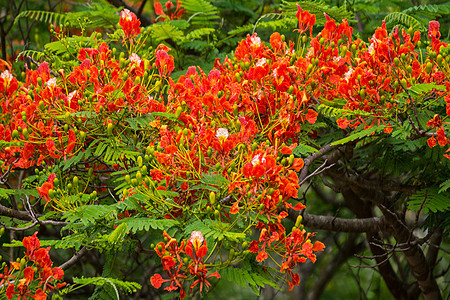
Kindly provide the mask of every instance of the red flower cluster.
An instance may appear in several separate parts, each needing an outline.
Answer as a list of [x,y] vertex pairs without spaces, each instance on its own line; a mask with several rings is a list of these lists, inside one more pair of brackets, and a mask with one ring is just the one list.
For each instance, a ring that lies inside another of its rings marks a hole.
[[[236,48],[234,57],[216,61],[209,74],[193,66],[176,83],[168,77],[174,69],[174,59],[167,46],[158,46],[151,61],[131,52],[128,58],[121,56],[117,60],[106,44],[99,42],[97,48],[81,49],[78,56],[79,64],[68,74],[61,73],[59,78],[52,76],[48,64],[42,63],[36,71],[28,70],[25,84],[18,83],[8,68],[2,67],[0,79],[0,104],[3,110],[0,127],[0,139],[12,144],[0,152],[0,159],[7,167],[28,168],[45,160],[50,164],[84,150],[92,143],[107,140],[117,142],[130,131],[130,125],[139,115],[152,115],[152,121],[140,132],[140,145],[148,146],[136,173],[124,175],[128,196],[137,193],[144,195],[139,203],[149,217],[182,218],[185,222],[202,218],[228,224],[232,227],[239,223],[246,223],[245,227],[261,230],[259,239],[251,242],[249,249],[261,263],[274,251],[282,257],[281,271],[286,273],[291,288],[300,281],[293,268],[307,259],[315,261],[314,252],[323,250],[323,243],[309,241],[312,236],[299,227],[287,233],[282,221],[290,208],[300,210],[306,207],[296,200],[300,188],[298,174],[305,164],[293,151],[300,142],[316,137],[317,103],[334,106],[348,113],[336,121],[341,129],[385,125],[386,134],[399,122],[400,112],[421,105],[408,96],[407,89],[418,83],[431,83],[439,85],[432,93],[446,101],[446,114],[450,117],[450,84],[448,80],[448,68],[444,68],[443,57],[447,44],[441,42],[437,24],[430,22],[430,33],[432,54],[424,63],[415,50],[421,35],[415,32],[412,38],[404,31],[389,35],[384,24],[376,30],[368,46],[362,40],[353,40],[351,28],[346,20],[339,24],[327,16],[325,27],[307,46],[308,36],[302,35],[303,47],[296,51],[293,42],[287,44],[279,33],[273,33],[267,45],[255,34],[247,36]],[[171,283],[165,290],[180,290],[180,296],[184,297],[183,281],[194,279],[193,286],[210,287],[207,278],[220,276],[216,273],[208,275],[206,256],[207,246],[201,234],[195,231],[189,240],[179,242],[165,233],[166,242],[155,247],[168,280],[157,274],[150,280],[156,288],[166,281]],[[140,31],[138,18],[125,9],[121,15],[120,24],[131,44]],[[430,147],[436,145],[435,136],[442,147],[447,144],[445,116],[437,115],[427,124],[435,130],[429,142]],[[297,16],[301,35],[309,29],[311,34],[316,17],[298,7]],[[54,180],[51,176],[39,189],[39,194],[48,201]],[[135,162],[123,155],[118,158],[113,168],[134,166]],[[165,82],[169,83],[166,100],[154,99],[156,92]],[[107,168],[94,160],[86,164],[86,168]]]
[[[200,231],[193,231],[190,238],[187,243],[183,240],[179,245],[177,240],[171,237],[164,231],[164,236],[167,241],[166,243],[161,242],[154,248],[160,258],[165,272],[169,279],[163,279],[160,274],[156,274],[151,277],[151,284],[156,288],[160,288],[163,283],[170,282],[170,286],[164,289],[170,291],[180,289],[180,298],[184,300],[186,293],[183,288],[183,282],[188,279],[194,280],[190,287],[191,291],[195,286],[199,285],[199,290],[202,291],[204,286],[208,290],[211,285],[207,279],[211,277],[221,278],[217,271],[208,275],[208,272],[204,260],[208,250],[204,237]],[[189,257],[191,262],[186,266],[189,261],[186,255]],[[180,257],[185,255],[185,260]]]
[[297,3],[297,11],[296,16],[299,22],[299,29],[295,29],[300,33],[298,34],[302,34],[305,32],[309,29],[311,38],[312,36],[312,30],[316,20],[316,16],[313,14],[311,14],[307,11],[303,11],[303,9]]
[[181,0],[177,0],[177,6],[175,10],[173,10],[174,5],[170,0],[165,3],[166,11],[165,13],[160,2],[160,0],[156,0],[154,3],[154,7],[156,15],[159,15],[158,19],[161,19],[163,22],[167,17],[169,20],[173,20],[180,19],[184,12],[184,8],[181,8],[182,1]]
[[0,292],[4,292],[8,299],[12,299],[16,294],[19,299],[37,299],[42,300],[47,299],[47,294],[51,291],[62,287],[67,283],[56,283],[63,278],[64,272],[60,267],[52,267],[53,264],[48,253],[51,248],[41,248],[39,239],[37,239],[37,231],[33,236],[23,238],[23,244],[26,249],[25,256],[18,262],[10,262],[11,268],[5,267],[2,274],[0,274]]
[[136,15],[127,9],[125,9],[121,12],[120,17],[119,24],[124,32],[126,38],[128,39],[132,39],[136,37],[141,31],[140,26],[141,22],[137,19]]

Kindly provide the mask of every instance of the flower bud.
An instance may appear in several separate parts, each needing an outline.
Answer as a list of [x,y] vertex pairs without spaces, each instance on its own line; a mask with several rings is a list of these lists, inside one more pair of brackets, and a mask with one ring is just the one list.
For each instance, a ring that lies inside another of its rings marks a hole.
[[427,62],[426,67],[427,73],[431,73],[433,68],[433,64],[431,62]]
[[108,136],[112,136],[113,126],[113,124],[112,123],[108,123],[107,128],[107,132]]
[[238,83],[241,83],[241,77],[240,73],[235,73],[235,78]]
[[295,223],[295,227],[297,227],[297,228],[301,225],[302,219],[302,215],[298,215],[298,216]]
[[214,192],[210,192],[209,198],[211,206],[212,205],[214,205],[216,201],[216,196]]
[[73,179],[73,186],[75,190],[78,190],[79,182],[79,180],[77,176],[76,175]]
[[142,181],[142,175],[140,171],[137,171],[136,176],[137,183],[140,184]]
[[25,257],[21,259],[20,262],[20,270],[21,270],[25,269],[27,261]]
[[175,116],[178,120],[181,115],[182,111],[182,107],[180,106],[176,109]]

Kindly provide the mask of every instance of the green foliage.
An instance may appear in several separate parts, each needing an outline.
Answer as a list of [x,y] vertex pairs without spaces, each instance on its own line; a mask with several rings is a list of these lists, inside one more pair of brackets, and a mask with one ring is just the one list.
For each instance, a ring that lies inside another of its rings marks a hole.
[[273,31],[283,30],[286,28],[292,28],[298,23],[297,19],[287,15],[273,13],[269,13],[262,16],[253,24],[249,24],[237,27],[237,28],[232,30],[227,33],[230,35],[235,35],[245,33],[252,33],[256,31],[256,29],[263,29]]
[[309,146],[305,144],[299,144],[293,151],[293,152],[296,156],[307,155],[312,153],[319,152],[316,148]]
[[163,230],[168,230],[178,224],[176,220],[170,219],[156,219],[140,217],[134,217],[132,218],[125,218],[121,220],[121,225],[126,224],[129,231],[133,233],[136,233],[140,231],[149,232],[153,229],[162,231]]
[[223,278],[231,282],[236,283],[243,287],[248,286],[252,289],[255,294],[259,296],[260,288],[264,288],[266,284],[276,289],[281,290],[281,287],[274,283],[273,278],[275,277],[272,274],[276,272],[273,268],[267,267],[263,268],[260,266],[244,263],[241,267],[237,268],[233,267],[229,267],[222,270],[221,273]]
[[420,21],[413,17],[405,13],[399,12],[393,12],[389,14],[385,17],[386,21],[392,24],[394,24],[393,27],[410,28],[410,26],[414,30],[418,30],[420,31],[425,29],[425,28],[421,23]]
[[295,14],[297,13],[297,4],[304,10],[308,11],[312,14],[316,14],[316,26],[321,26],[325,24],[326,20],[324,13],[326,13],[330,18],[335,20],[339,22],[344,19],[352,20],[354,16],[353,12],[348,11],[345,5],[339,6],[332,6],[328,5],[325,1],[292,1],[282,0],[282,8],[286,11],[282,14],[285,15],[290,16],[295,18]]
[[110,5],[108,6],[92,5],[91,9],[77,12],[72,12],[60,13],[45,11],[35,11],[29,10],[21,12],[16,18],[15,23],[22,18],[28,18],[28,19],[51,24],[55,24],[58,26],[72,27],[82,29],[86,27],[92,28],[103,27],[110,27],[115,26],[118,22],[120,17],[117,13],[121,10]]
[[377,132],[379,132],[384,129],[384,126],[374,127],[376,126],[359,131],[357,129],[348,136],[344,138],[331,143],[331,145],[340,145],[348,143],[353,141],[362,139],[370,136]]
[[385,19],[390,27],[398,27],[406,29],[412,28],[415,30],[423,31],[427,29],[429,21],[434,20],[443,15],[450,15],[450,4],[427,4],[425,5],[421,5],[409,7],[400,12],[392,12],[387,15]]
[[413,195],[409,197],[408,206],[409,209],[416,211],[420,209],[426,214],[430,213],[443,212],[450,210],[450,198],[449,193],[441,192],[438,187],[433,186],[433,187],[421,189]]
[[169,39],[175,41],[179,43],[183,41],[184,39],[184,35],[182,31],[170,23],[157,23],[150,27],[150,34],[151,38],[153,38],[155,43],[159,43],[161,42]]
[[214,6],[208,1],[202,0],[185,0],[182,2],[182,6],[185,10],[185,12],[188,16],[188,22],[193,25],[200,26],[204,28],[213,27],[217,24],[216,20],[219,18],[218,13],[218,9]]
[[102,286],[109,285],[113,288],[115,293],[111,295],[112,294],[103,295],[104,298],[101,297],[96,299],[120,299],[119,293],[118,291],[120,290],[126,294],[131,294],[142,288],[140,284],[133,282],[124,281],[114,278],[96,277],[92,277],[86,278],[82,277],[80,278],[74,277],[73,280],[75,284],[85,285],[89,285]]

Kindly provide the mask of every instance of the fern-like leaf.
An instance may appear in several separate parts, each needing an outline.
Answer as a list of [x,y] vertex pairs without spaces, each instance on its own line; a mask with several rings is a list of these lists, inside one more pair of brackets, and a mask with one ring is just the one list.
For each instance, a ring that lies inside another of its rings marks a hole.
[[353,13],[346,10],[345,5],[339,7],[335,6],[331,7],[322,1],[290,1],[282,0],[282,8],[285,12],[283,14],[291,16],[295,18],[295,15],[297,11],[297,4],[304,10],[316,15],[316,25],[320,26],[325,24],[326,20],[324,13],[325,13],[331,18],[339,22],[344,19],[352,20],[354,17]]
[[389,13],[385,18],[385,21],[394,27],[413,28],[413,30],[417,30],[421,31],[425,30],[425,27],[420,21],[413,17],[405,13],[401,12],[391,12],[393,13]]
[[17,16],[15,20],[15,24],[21,18],[26,18],[37,21],[42,22],[56,24],[64,24],[67,20],[67,14],[62,14],[53,12],[45,11],[36,11],[28,10],[22,12],[18,15]]
[[122,224],[126,224],[128,229],[133,233],[140,231],[144,231],[148,232],[150,229],[161,230],[166,230],[178,224],[176,221],[171,219],[163,219],[143,218],[139,218],[133,217],[135,218],[126,218],[122,220]]
[[[142,288],[141,285],[135,282],[123,281],[115,278],[99,277],[92,277],[86,278],[82,277],[80,278],[74,277],[72,281],[76,284],[85,285],[90,285],[90,284],[98,286],[109,285],[113,287],[117,293],[116,296],[119,297],[118,290],[119,289],[126,294],[131,294]],[[116,298],[119,299],[121,298]]]
[[434,213],[438,212],[444,212],[450,210],[450,197],[449,193],[439,193],[439,187],[431,187],[429,188],[420,190],[416,193],[410,197],[408,203],[409,209],[416,211],[422,207],[422,211],[426,214],[430,212],[430,211]]
[[42,22],[73,27],[80,28],[83,26],[96,27],[94,28],[100,27],[113,26],[117,24],[120,18],[118,14],[119,8],[110,5],[106,7],[101,7],[97,5],[93,9],[79,12],[69,12],[62,14],[54,12],[44,11],[34,11],[30,10],[21,12],[16,18],[15,23],[21,18],[26,18],[37,21]]
[[170,39],[176,42],[180,41],[180,40],[184,39],[184,35],[183,32],[171,24],[169,23],[157,23],[152,26],[150,36],[154,39],[156,43],[158,43],[165,40]]
[[36,61],[40,61],[44,56],[44,53],[39,51],[31,50],[27,50],[20,52],[16,60],[17,62],[19,58],[24,57],[30,57],[34,60]]
[[188,39],[198,39],[203,36],[206,35],[208,35],[214,32],[216,30],[213,28],[198,28],[200,29],[196,29],[188,33],[186,37]]
[[216,20],[219,19],[218,9],[212,5],[209,1],[201,0],[184,0],[182,3],[182,7],[184,8],[186,13],[189,17],[188,22],[194,25],[205,27],[213,27],[217,24]]
[[375,127],[365,129],[357,132],[354,132],[348,136],[342,139],[336,141],[331,144],[332,145],[340,145],[348,143],[352,141],[353,141],[367,137],[377,132],[381,131],[384,127],[384,126],[377,127],[373,126]]

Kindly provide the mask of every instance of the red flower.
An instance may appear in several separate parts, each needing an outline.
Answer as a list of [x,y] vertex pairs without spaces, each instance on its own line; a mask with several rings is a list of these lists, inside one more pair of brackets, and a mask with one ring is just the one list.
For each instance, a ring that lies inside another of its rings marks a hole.
[[342,129],[346,129],[348,126],[350,122],[350,121],[347,120],[347,118],[339,118],[337,121],[337,125]]
[[262,262],[266,259],[268,258],[268,254],[263,250],[264,251],[260,251],[257,256],[256,259],[258,262]]
[[316,122],[318,114],[317,112],[311,109],[308,109],[308,112],[306,116],[305,117],[307,121],[311,124],[314,124]]
[[288,271],[287,274],[288,277],[287,278],[289,285],[289,290],[290,292],[293,288],[295,286],[299,285],[300,281],[299,274],[295,273],[292,273],[292,271]]
[[124,32],[126,38],[130,39],[138,35],[141,31],[139,25],[140,27],[141,22],[137,19],[136,15],[127,9],[125,9],[120,13],[121,17],[119,21],[119,24]]
[[437,131],[438,136],[437,137],[438,142],[440,146],[444,146],[448,143],[448,139],[446,138],[445,133],[443,128],[439,128]]
[[299,22],[299,29],[295,31],[297,31],[301,34],[305,32],[309,29],[310,31],[310,36],[312,36],[312,28],[315,23],[316,19],[315,15],[311,14],[307,11],[303,11],[303,10],[297,3],[298,12],[297,10],[296,16]]
[[304,164],[304,162],[302,158],[294,158],[294,161],[291,167],[293,169],[298,172],[303,168]]
[[270,43],[275,53],[286,48],[286,43],[281,40],[281,36],[277,31],[270,36]]
[[174,57],[168,54],[166,49],[171,49],[166,47],[163,48],[159,46],[158,47],[156,51],[156,59],[155,64],[158,69],[160,75],[163,76],[169,76],[174,69]]
[[434,117],[427,122],[427,127],[432,127],[430,126],[437,128],[437,127],[441,127],[443,121],[441,116],[437,114],[435,114]]
[[[23,246],[27,249],[26,254],[26,256],[32,259],[34,259],[34,251],[40,248],[40,242],[38,238],[37,237],[37,232],[35,232],[32,236],[23,238]],[[39,187],[38,190],[39,192]]]
[[[188,255],[197,263],[205,257],[208,249],[206,243],[202,234],[200,231],[194,231],[191,233],[191,237],[188,241],[186,245],[185,250],[186,254]],[[204,246],[203,242],[205,242]]]
[[155,11],[156,15],[158,15],[161,20],[165,20],[165,17],[167,17],[171,20],[173,20],[180,19],[185,10],[183,9],[185,8],[181,8],[182,2],[182,1],[177,0],[177,8],[172,13],[172,8],[174,7],[173,3],[171,1],[167,1],[165,4],[167,13],[164,12],[162,6],[160,2],[160,0],[156,0],[154,4]]
[[53,189],[53,181],[49,182],[47,181],[40,187],[38,187],[36,188],[41,198],[43,198],[47,203],[50,202],[49,194],[49,190]]
[[47,295],[46,294],[43,290],[39,288],[40,289],[37,289],[33,298],[33,299],[38,300],[45,300],[47,299]]
[[33,280],[34,276],[34,269],[31,267],[26,267],[24,270],[24,278],[25,278],[27,283],[31,282]]
[[415,31],[414,34],[412,41],[415,43],[417,43],[420,39],[420,31]]
[[154,274],[151,278],[150,280],[152,285],[157,289],[161,287],[162,283],[169,281],[171,280],[163,279],[160,274]]
[[429,24],[429,28],[428,37],[432,39],[432,41],[436,41],[435,40],[440,38],[441,34],[439,31],[439,29],[440,25],[438,21],[430,21]]
[[319,251],[323,251],[325,247],[325,246],[322,242],[318,241],[316,241],[312,250],[315,252]]

